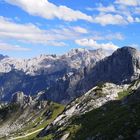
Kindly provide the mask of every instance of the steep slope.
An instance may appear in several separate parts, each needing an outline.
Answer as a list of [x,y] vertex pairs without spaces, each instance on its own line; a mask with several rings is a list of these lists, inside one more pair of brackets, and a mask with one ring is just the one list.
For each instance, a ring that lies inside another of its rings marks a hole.
[[137,94],[137,98],[133,97],[133,102],[128,101],[127,103],[123,104],[122,103],[124,102],[118,101],[108,102],[108,103],[104,105],[100,108],[87,113],[78,118],[73,119],[71,124],[73,124],[66,128],[71,134],[68,139],[69,140],[78,140],[93,139],[97,140],[98,139],[119,139],[117,140],[124,139],[132,139],[139,140],[140,138],[140,120],[139,122],[140,112],[139,110],[140,106],[140,100],[139,95],[140,91],[138,89]]
[[78,92],[83,92],[84,90],[88,90],[90,89],[97,84],[98,84],[101,82],[109,82],[117,84],[130,83],[135,80],[140,78],[140,52],[134,48],[128,47],[123,47],[114,52],[111,56],[107,57],[104,59],[98,62],[94,68],[89,72],[87,76],[83,79],[82,80],[77,87]]
[[41,55],[38,57],[30,59],[22,60],[24,59],[16,59],[8,57],[1,60],[0,63],[0,100],[10,100],[11,97],[14,92],[21,91],[28,95],[33,95],[43,90],[47,91],[47,97],[46,94],[43,98],[44,100],[44,98],[59,102],[63,102],[68,101],[72,99],[77,96],[73,92],[78,82],[84,77],[86,72],[87,72],[93,67],[94,67],[97,62],[107,56],[108,54],[102,50],[88,51],[90,50],[82,49],[73,49],[73,50],[66,54],[61,56],[51,55]]
[[28,140],[35,137],[40,131],[50,123],[62,112],[64,108],[62,105],[55,103],[47,101],[38,101],[35,99],[32,100],[31,97],[29,97],[23,94],[24,93],[17,92],[19,93],[15,93],[12,103],[6,105],[2,105],[0,109],[0,139],[10,139],[15,138],[20,139],[20,137],[23,139],[28,139]]
[[139,95],[140,81],[138,80],[129,85],[118,86],[113,84],[106,84],[100,85],[92,89],[84,95],[77,99],[71,103],[66,107],[64,112],[54,120],[52,124],[47,127],[39,134],[39,137],[51,136],[53,140],[57,139],[70,140],[76,140],[109,139],[113,139],[126,138],[133,139],[138,136],[139,127],[140,123],[138,118],[140,117],[139,106],[140,100]]

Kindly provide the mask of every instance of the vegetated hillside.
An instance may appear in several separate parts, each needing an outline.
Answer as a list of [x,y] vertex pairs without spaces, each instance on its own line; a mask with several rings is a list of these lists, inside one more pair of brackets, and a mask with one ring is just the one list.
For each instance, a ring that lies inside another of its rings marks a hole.
[[1,105],[0,112],[0,139],[4,140],[5,139],[10,139],[15,138],[25,140],[30,140],[36,137],[37,134],[49,124],[63,111],[64,107],[64,106],[59,104],[48,101],[36,101],[34,100],[27,102],[27,100],[23,102],[21,102],[22,100],[20,95],[20,98],[21,100],[17,102],[13,102],[9,104],[3,105]]
[[140,108],[140,81],[138,80],[128,85],[119,86],[112,84],[106,84],[100,85],[94,88],[82,96],[71,103],[66,107],[64,112],[53,121],[52,124],[47,127],[39,134],[39,137],[51,137],[52,140],[62,139],[67,140],[93,140],[104,139],[102,140],[115,139],[119,140],[122,139],[133,139],[140,140],[140,120],[139,122],[140,115],[139,106]]

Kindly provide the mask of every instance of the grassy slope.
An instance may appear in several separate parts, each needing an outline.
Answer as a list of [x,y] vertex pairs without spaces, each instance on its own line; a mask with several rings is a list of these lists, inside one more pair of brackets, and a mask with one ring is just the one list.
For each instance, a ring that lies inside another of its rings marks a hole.
[[[70,140],[84,140],[88,137],[97,136],[101,137],[105,139],[113,139],[121,135],[128,139],[132,139],[133,138],[132,136],[136,131],[136,130],[140,129],[140,119],[139,121],[140,115],[140,110],[139,112],[140,105],[139,103],[133,104],[132,104],[129,106],[120,106],[118,102],[114,102],[104,105],[105,108],[106,106],[107,111],[105,111],[101,108],[92,111],[84,115],[80,118],[77,118],[73,120],[72,126],[69,126],[66,130],[71,132]],[[133,113],[133,109],[135,110],[135,114]]]
[[[93,110],[85,114],[80,117],[76,118],[76,117],[72,119],[72,125],[68,126],[65,131],[65,133],[68,132],[72,133],[68,139],[71,140],[84,140],[88,137],[92,138],[92,137],[96,138],[101,138],[105,140],[119,138],[117,137],[122,136],[126,139],[134,139],[134,133],[136,133],[136,131],[140,129],[140,109],[139,111],[140,106],[140,102],[138,101],[133,102],[126,104],[128,105],[123,105],[122,106],[121,101],[117,100],[119,101],[114,101],[110,102],[95,110]],[[129,92],[125,91],[120,93],[119,94],[119,99],[120,99],[129,94]]]
[[[135,134],[137,130],[140,130],[140,109],[139,111],[140,105],[140,101],[136,101],[126,104],[128,105],[122,105],[121,99],[122,100],[134,92],[131,88],[135,85],[136,85],[140,82],[139,80],[133,82],[128,89],[118,93],[118,98],[114,101],[109,102],[101,107],[97,109],[95,109],[83,115],[78,117],[74,116],[70,121],[72,121],[70,125],[65,128],[66,127],[62,128],[65,130],[59,135],[51,134],[48,136],[44,137],[44,139],[39,139],[42,140],[47,140],[60,139],[60,137],[67,133],[71,133],[67,140],[85,140],[88,138],[94,138],[106,140],[118,138],[123,136],[126,139],[134,139],[134,132]],[[99,94],[101,91],[102,87],[99,87]]]
[[[51,116],[46,120],[42,122],[44,123],[42,123],[36,127],[34,129],[33,126],[30,130],[30,131],[29,130],[28,128],[28,132],[30,132],[32,132],[41,128],[44,128],[54,120],[64,109],[64,106],[56,103],[53,103],[51,107],[52,112]],[[39,132],[38,132],[25,138],[19,139],[17,140],[31,140],[36,138],[37,140],[39,139],[37,138],[36,137]],[[47,139],[51,137],[49,136],[46,138],[41,138],[43,139]],[[43,119],[39,119],[38,118],[38,122],[41,120]],[[43,116],[39,116],[42,117],[43,118]]]
[[[30,115],[34,118],[34,121],[31,121],[24,127],[20,130],[17,132],[13,134],[12,133],[12,137],[16,137],[24,135],[35,131],[39,129],[44,128],[49,124],[64,110],[64,106],[59,104],[55,103],[52,102],[49,106],[50,107],[45,107],[47,108],[40,111],[36,114],[35,115],[32,111]],[[20,112],[21,111],[20,110],[19,106],[15,104],[12,104],[8,106],[3,108],[4,109],[0,109],[0,117],[2,118],[2,122],[0,123],[5,122],[10,119],[10,120],[14,121],[17,119],[13,116],[15,116],[17,117],[21,115],[17,115],[19,112],[22,113],[24,113],[24,112]],[[35,133],[27,137],[19,139],[17,140],[31,140],[35,138],[39,132]],[[52,113],[49,115],[50,116],[46,115],[48,111],[48,110]],[[11,114],[11,117],[7,115]],[[3,139],[7,139],[5,138],[3,138]],[[2,138],[1,139],[2,140]]]

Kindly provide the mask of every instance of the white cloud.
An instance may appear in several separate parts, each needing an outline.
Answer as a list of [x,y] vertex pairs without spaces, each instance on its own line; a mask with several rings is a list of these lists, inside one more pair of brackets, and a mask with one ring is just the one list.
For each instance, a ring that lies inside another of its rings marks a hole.
[[124,19],[125,18],[120,15],[116,14],[117,15],[107,14],[101,14],[99,15],[94,18],[94,22],[97,23],[98,23],[104,26],[110,24],[114,25],[118,25],[127,24],[127,21]]
[[136,17],[135,20],[136,22],[140,23],[140,18]]
[[86,34],[88,33],[88,30],[79,26],[75,26],[77,27],[73,27],[74,30],[79,33]]
[[[130,1],[128,0],[116,0],[114,5],[110,4],[110,5],[105,6],[102,4],[101,3],[97,4],[97,7],[93,8],[88,7],[87,9],[86,7],[87,10],[92,11],[98,11],[99,13],[99,15],[96,14],[93,19],[95,20],[92,22],[98,23],[102,25],[108,25],[110,24],[115,25],[119,25],[133,23],[138,22],[135,19],[136,14],[139,14],[140,12],[140,7],[137,5],[140,5],[140,0],[133,0],[135,1],[131,0]],[[128,7],[128,5],[130,6],[132,7]]]
[[103,6],[102,4],[98,4],[100,5],[96,8],[97,11],[102,12],[108,13],[109,12],[116,12],[116,10],[114,6],[115,5]]
[[130,44],[132,45],[128,45],[134,48],[139,49],[140,47],[140,45],[136,44]]
[[56,46],[66,46],[66,44],[62,41],[67,40],[72,40],[76,38],[77,38],[83,34],[87,33],[87,29],[83,28],[79,26],[68,26],[67,28],[65,27],[60,27],[56,29],[43,30],[38,27],[35,25],[30,23],[28,24],[19,24],[14,22],[9,19],[2,17],[0,17],[0,38],[4,40],[8,40],[6,39],[20,41],[28,43],[40,44]]
[[140,7],[135,7],[135,11],[134,9],[135,14],[140,14]]
[[78,39],[80,40],[75,40],[75,43],[81,46],[90,47],[96,49],[103,48],[101,49],[111,50],[115,50],[119,47],[115,45],[111,42],[107,43],[100,43],[100,44],[95,41],[96,40],[90,39]]
[[97,11],[107,13],[112,12],[116,12],[116,10],[114,6],[115,5],[104,6],[100,3],[96,8],[88,7],[86,7],[86,10],[91,11]]
[[92,22],[90,21],[92,21],[92,17],[85,14],[77,10],[74,10],[65,6],[61,5],[60,6],[56,6],[56,5],[52,3],[47,0],[5,0],[6,2],[10,4],[15,5],[21,8],[25,11],[31,15],[38,16],[48,19],[52,19],[57,18],[61,20],[69,21],[84,20]]
[[7,43],[1,42],[0,43],[0,50],[5,51],[30,51],[30,49],[28,48],[22,47],[18,45],[12,45]]
[[51,39],[51,37],[50,37],[44,33],[46,32],[44,31],[39,29],[39,28],[32,24],[19,24],[12,22],[7,19],[3,17],[0,17],[0,37],[4,39],[17,39],[17,40],[29,42],[34,43],[42,43],[46,41]]
[[114,40],[112,39],[120,40],[124,40],[124,36],[120,33],[109,33],[111,34],[104,35],[104,39],[109,40]]
[[108,41],[113,40],[124,40],[125,36],[124,38],[124,35],[118,32],[113,32],[112,34],[112,32],[98,33],[94,32],[96,33],[89,33],[93,35],[91,35],[87,38],[92,38],[92,39],[97,41],[98,40],[106,40],[104,41],[110,40]]
[[115,2],[116,4],[120,4],[128,6],[136,6],[140,5],[140,1],[138,0],[116,0]]
[[127,21],[130,23],[133,23],[134,22],[134,18],[130,15],[127,17]]

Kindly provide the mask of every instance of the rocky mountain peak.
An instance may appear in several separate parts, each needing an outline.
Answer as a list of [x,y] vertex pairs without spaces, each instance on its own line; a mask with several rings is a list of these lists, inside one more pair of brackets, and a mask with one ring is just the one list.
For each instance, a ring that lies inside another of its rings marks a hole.
[[[82,85],[83,88],[81,92],[85,91],[85,89],[87,90],[100,83],[101,82],[111,82],[116,84],[120,84],[129,83],[137,79],[139,79],[140,75],[140,52],[137,50],[133,48],[129,47],[122,47],[124,48],[120,48],[113,53],[113,54],[98,62],[97,63],[90,72],[81,82],[79,85],[80,86]],[[87,83],[89,84],[86,84]]]
[[128,55],[134,57],[138,57],[139,54],[140,56],[140,53],[137,49],[127,46],[120,48],[116,50],[113,54],[116,55],[123,55],[121,56],[125,55]]
[[124,47],[117,50],[117,51],[113,53],[112,58],[114,61],[122,61],[122,65],[123,63],[129,71],[131,74],[132,72],[132,79],[135,78],[137,79],[139,77],[140,73],[140,51],[137,50],[137,49],[130,47]]
[[0,60],[1,60],[8,57],[9,56],[5,56],[1,54],[0,55]]

